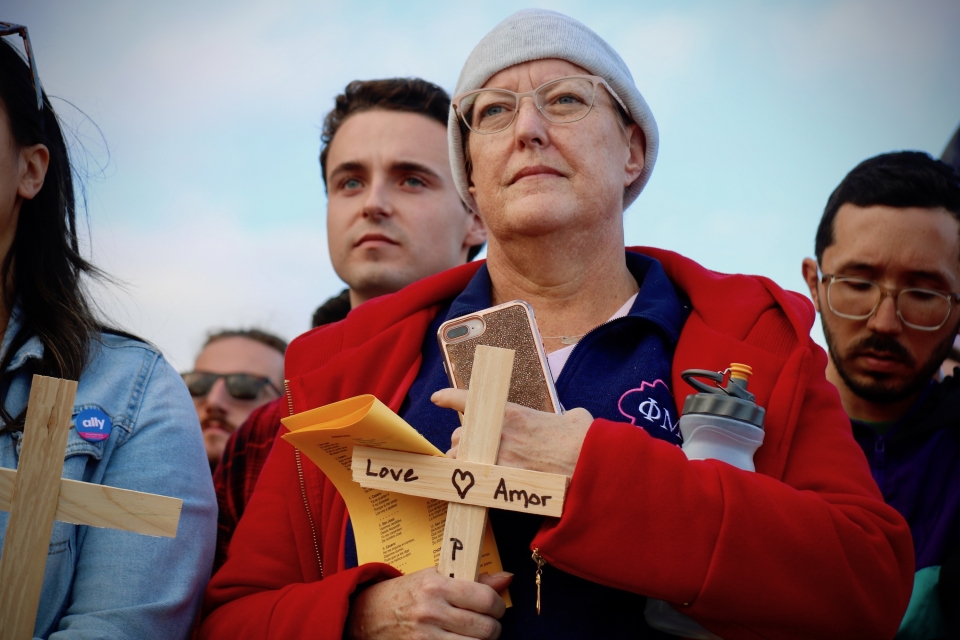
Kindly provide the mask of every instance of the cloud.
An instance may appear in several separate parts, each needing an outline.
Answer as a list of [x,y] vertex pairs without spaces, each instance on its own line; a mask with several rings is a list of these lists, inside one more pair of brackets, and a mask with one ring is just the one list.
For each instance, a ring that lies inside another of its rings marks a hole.
[[220,211],[205,211],[162,229],[143,229],[131,226],[96,229],[93,256],[97,264],[127,284],[123,287],[96,286],[96,296],[106,317],[118,326],[155,342],[178,369],[189,369],[207,332],[212,329],[256,326],[275,333],[288,340],[308,329],[314,308],[344,287],[329,263],[326,238],[322,223],[283,226],[255,232],[238,227],[232,218]]
[[800,76],[823,73],[835,73],[844,69],[859,68],[874,76],[900,75],[906,71],[916,75],[945,66],[953,67],[957,57],[943,59],[944,52],[960,50],[957,35],[960,24],[960,4],[947,0],[923,0],[907,3],[884,0],[850,0],[803,8],[792,5],[770,15],[770,20],[778,25],[774,33],[782,54],[780,61],[785,69]]
[[701,56],[705,54],[715,37],[715,33],[705,16],[677,11],[669,11],[621,23],[611,22],[609,30],[595,27],[616,43],[615,47],[631,69],[637,80],[651,76],[669,76],[690,71]]
[[[180,368],[189,367],[207,329],[258,323],[289,338],[306,329],[313,308],[342,287],[329,265],[322,219],[323,205],[317,163],[319,125],[334,97],[350,79],[420,74],[452,90],[462,62],[480,37],[521,4],[498,0],[478,4],[435,2],[306,3],[294,0],[198,3],[179,0],[158,3],[13,2],[8,18],[30,25],[45,87],[75,103],[101,126],[115,160],[104,182],[90,184],[94,260],[131,285],[126,293],[103,293],[106,311],[117,323],[158,343]],[[541,3],[581,19],[608,40],[626,61],[661,124],[662,151],[651,183],[627,217],[627,238],[683,251],[713,268],[765,273],[789,288],[800,289],[799,260],[808,253],[823,201],[844,172],[864,157],[899,146],[939,151],[956,125],[960,91],[954,62],[960,58],[960,6],[953,0],[877,1],[679,3],[561,0]]]

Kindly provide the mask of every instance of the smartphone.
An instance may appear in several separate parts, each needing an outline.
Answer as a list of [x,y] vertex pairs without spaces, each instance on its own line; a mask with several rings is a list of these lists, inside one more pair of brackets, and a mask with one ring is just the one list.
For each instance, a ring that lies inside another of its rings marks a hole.
[[553,382],[541,337],[536,324],[532,307],[522,300],[516,300],[444,322],[438,330],[438,339],[443,357],[443,364],[452,386],[459,389],[468,389],[476,346],[481,345],[512,349],[515,354],[508,401],[542,411],[560,414],[562,410]]

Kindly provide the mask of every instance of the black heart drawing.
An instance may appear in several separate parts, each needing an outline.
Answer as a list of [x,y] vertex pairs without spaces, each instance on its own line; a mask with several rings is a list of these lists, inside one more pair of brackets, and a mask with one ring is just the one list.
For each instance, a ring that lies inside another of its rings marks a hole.
[[[469,470],[465,472],[460,469],[456,469],[453,474],[451,480],[461,499],[464,499],[467,493],[475,484],[475,479],[473,475]],[[462,489],[458,481],[458,475],[462,481],[466,483]]]

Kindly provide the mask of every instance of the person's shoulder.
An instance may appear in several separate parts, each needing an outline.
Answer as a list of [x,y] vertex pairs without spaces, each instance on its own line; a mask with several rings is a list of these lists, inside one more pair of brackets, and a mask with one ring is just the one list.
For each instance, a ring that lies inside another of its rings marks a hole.
[[953,374],[938,382],[934,382],[919,404],[913,422],[918,425],[922,425],[921,431],[930,432],[945,428],[949,429],[960,436],[960,367],[954,369]]
[[134,380],[139,384],[172,384],[178,387],[182,386],[182,381],[179,375],[157,346],[135,335],[112,329],[103,329],[92,336],[90,350],[90,360],[84,372],[110,377],[120,376]]
[[417,281],[396,292],[372,299],[354,309],[342,320],[317,327],[295,338],[287,349],[285,366],[288,376],[295,376],[319,366],[343,350],[360,346],[402,323],[413,316],[434,310],[460,293],[484,262],[474,261]]
[[288,416],[287,395],[285,394],[255,409],[237,430],[237,441],[244,441],[244,447],[257,443],[272,442],[280,428],[282,418]]
[[709,269],[691,259],[671,251],[647,247],[636,247],[628,249],[659,260],[669,278],[689,299],[695,314],[711,329],[740,340],[762,343],[757,345],[777,352],[782,352],[806,343],[815,318],[815,311],[811,301],[802,294],[784,289],[766,276],[723,273]]
[[92,335],[90,340],[91,354],[91,360],[102,358],[114,358],[148,360],[163,359],[162,353],[156,346],[149,342],[132,334],[118,330],[101,328]]
[[110,330],[103,330],[91,335],[88,361],[80,378],[78,389],[78,398],[95,398],[98,403],[108,406],[118,415],[126,416],[125,422],[132,426],[145,408],[157,406],[168,412],[174,412],[178,415],[196,415],[190,397],[180,376],[155,345],[129,334]]
[[343,320],[349,314],[351,307],[349,289],[345,289],[336,296],[329,299],[316,309],[312,318],[312,327],[315,328]]
[[91,334],[88,343],[87,360],[80,382],[93,378],[122,379],[139,378],[150,375],[157,366],[165,361],[159,349],[150,343],[128,333],[106,329],[102,329]]

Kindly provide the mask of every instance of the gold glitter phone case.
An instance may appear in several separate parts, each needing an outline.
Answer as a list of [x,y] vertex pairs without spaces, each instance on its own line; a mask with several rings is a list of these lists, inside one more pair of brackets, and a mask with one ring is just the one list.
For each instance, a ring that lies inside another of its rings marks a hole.
[[438,339],[443,356],[443,364],[452,386],[459,389],[468,389],[476,346],[483,345],[512,349],[516,352],[513,368],[508,401],[535,409],[558,414],[562,413],[532,309],[529,304],[521,300],[516,300],[445,322],[438,330]]

